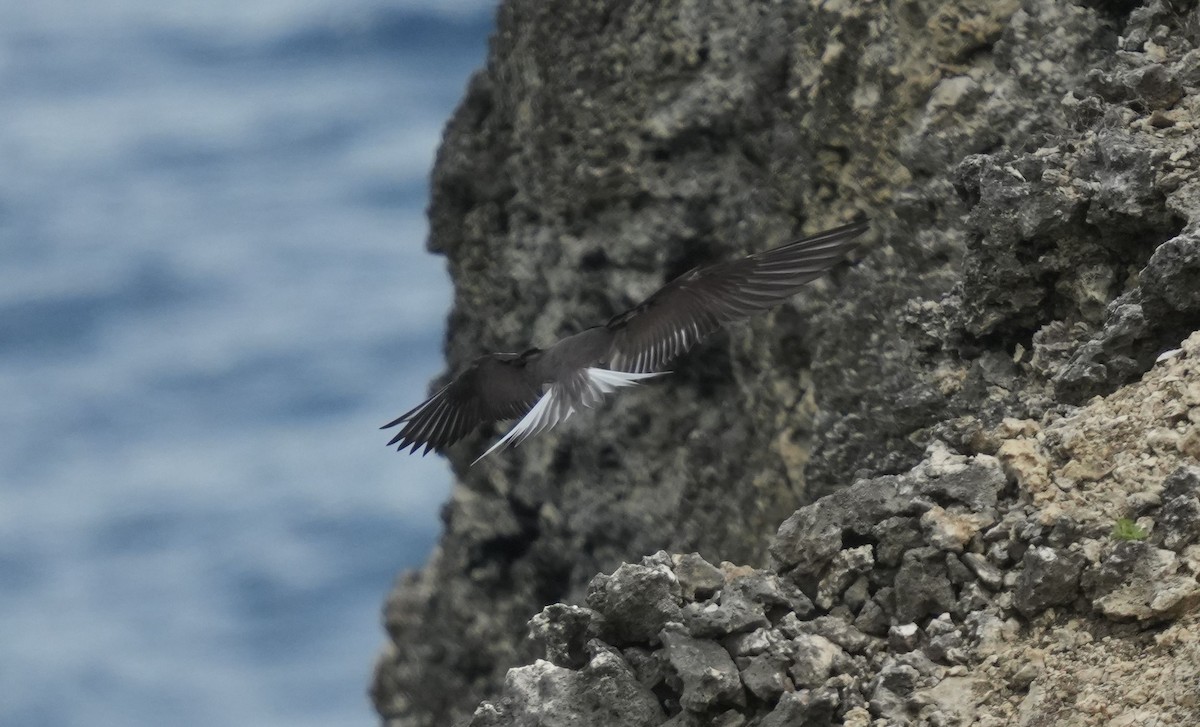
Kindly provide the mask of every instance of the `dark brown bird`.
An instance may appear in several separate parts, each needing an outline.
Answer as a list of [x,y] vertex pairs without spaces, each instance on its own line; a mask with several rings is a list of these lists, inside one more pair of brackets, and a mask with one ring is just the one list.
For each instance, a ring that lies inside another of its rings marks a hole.
[[589,328],[543,349],[532,348],[522,353],[490,353],[476,359],[469,367],[430,398],[381,428],[404,425],[390,442],[400,449],[444,450],[482,424],[520,417],[518,423],[479,458],[555,426],[583,407],[591,407],[617,389],[664,373],[669,362],[723,325],[749,317],[783,302],[840,260],[870,224],[860,221],[736,260],[692,270],[671,281],[635,307],[610,319],[605,325]]

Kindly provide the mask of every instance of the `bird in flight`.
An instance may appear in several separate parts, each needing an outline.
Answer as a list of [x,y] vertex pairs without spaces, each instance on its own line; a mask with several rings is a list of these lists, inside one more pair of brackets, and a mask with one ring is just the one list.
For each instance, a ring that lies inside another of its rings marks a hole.
[[520,418],[512,429],[475,460],[553,427],[582,408],[597,405],[608,393],[666,373],[667,364],[723,325],[744,319],[781,303],[839,261],[870,224],[859,221],[742,258],[692,270],[667,283],[635,307],[599,325],[563,339],[545,349],[532,348],[522,353],[489,353],[474,360],[464,371],[425,401],[381,428],[402,427],[388,444],[404,448],[443,451],[482,424]]

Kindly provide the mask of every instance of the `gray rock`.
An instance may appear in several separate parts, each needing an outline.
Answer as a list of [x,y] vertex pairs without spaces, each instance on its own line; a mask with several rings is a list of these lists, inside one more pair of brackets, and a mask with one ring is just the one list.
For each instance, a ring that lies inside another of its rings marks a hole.
[[837,691],[830,687],[783,694],[773,709],[760,721],[760,727],[829,727],[833,724],[837,709],[841,701]]
[[667,622],[682,619],[680,585],[673,572],[664,566],[650,567],[623,563],[612,575],[597,575],[590,584],[587,600],[589,606],[604,617],[609,633],[615,644],[648,642],[655,637]]
[[642,557],[637,564],[649,568],[665,568],[674,573],[675,557],[664,550],[660,550]]
[[746,717],[736,710],[731,709],[713,717],[709,723],[709,727],[743,727],[746,723]]
[[787,660],[784,656],[775,654],[761,654],[746,659],[745,666],[739,665],[742,681],[746,688],[758,698],[767,701],[773,701],[785,692],[791,691],[795,688],[787,675]]
[[959,598],[955,605],[954,614],[961,619],[973,612],[982,610],[992,603],[992,599],[988,592],[976,583],[969,583],[962,588],[959,593]]
[[825,638],[814,634],[800,634],[793,639],[791,653],[792,663],[789,672],[795,685],[801,688],[812,688],[821,685],[831,675],[835,662],[844,654],[836,644]]
[[730,598],[745,599],[762,606],[766,610],[782,611],[793,613],[802,618],[810,614],[813,609],[813,604],[803,592],[794,584],[769,571],[756,571],[751,574],[732,578],[722,593],[722,600],[728,593]]
[[926,633],[931,637],[936,637],[955,632],[957,627],[952,618],[946,613],[942,613],[928,623],[925,629]]
[[927,451],[928,459],[924,465],[913,470],[924,475],[925,480],[916,482],[917,494],[947,508],[959,506],[988,522],[995,521],[995,508],[1000,490],[1006,486],[1006,478],[997,460],[991,456],[967,457],[950,452],[942,443],[934,442]]
[[499,699],[479,706],[470,722],[471,727],[493,727],[501,725],[538,725],[542,727],[655,727],[666,720],[656,697],[636,680],[631,670],[616,653],[595,645],[588,662],[580,670],[571,670],[540,660],[531,665],[510,670]]
[[876,679],[879,685],[896,695],[903,697],[909,695],[915,690],[922,675],[920,671],[913,666],[894,659],[888,658],[880,668]]
[[964,649],[965,643],[962,634],[963,629],[953,620],[949,614],[942,614],[936,618],[931,620],[925,629],[927,640],[921,651],[933,662],[948,664],[964,663],[968,657]]
[[1139,541],[1122,541],[1111,545],[1107,548],[1098,565],[1087,568],[1080,578],[1080,584],[1085,594],[1091,598],[1097,598],[1107,594],[1126,584],[1134,573],[1145,561],[1153,559],[1155,548],[1150,543]]
[[723,704],[744,704],[744,696],[738,670],[729,654],[717,642],[692,638],[678,624],[670,624],[664,628],[659,637],[665,648],[667,660],[681,684],[680,704],[686,709],[695,712],[705,712]]
[[992,543],[987,547],[987,557],[989,562],[997,566],[1005,566],[1012,562],[1010,554],[1010,540],[1004,540]]
[[974,577],[971,571],[964,565],[959,556],[952,553],[946,553],[944,560],[947,576],[953,585],[960,586],[974,581]]
[[764,606],[769,614],[773,611],[777,614],[771,618],[778,618],[778,612],[792,613],[802,618],[808,617],[815,609],[811,600],[793,583],[772,573],[768,578],[753,583],[759,588],[746,591],[748,596]]
[[878,637],[887,635],[890,622],[886,614],[876,600],[872,599],[865,603],[855,619],[854,626],[863,633]]
[[939,550],[930,546],[907,551],[895,580],[895,618],[902,623],[913,622],[927,615],[943,613],[953,608],[956,599],[946,570],[944,554]]
[[859,576],[846,590],[842,598],[845,605],[849,608],[852,613],[859,613],[869,600],[870,596],[869,579],[865,576]]
[[833,556],[826,572],[819,582],[815,604],[823,609],[828,610],[837,602],[849,585],[855,581],[859,575],[868,572],[874,564],[873,548],[870,544],[840,551]]
[[724,584],[724,576],[720,570],[695,553],[680,555],[671,556],[673,570],[680,584],[683,597],[689,600],[704,600],[720,589]]
[[1132,299],[1115,301],[1110,307],[1104,328],[1089,341],[1078,347],[1071,358],[1053,377],[1056,395],[1066,401],[1081,404],[1089,398],[1132,377],[1135,372],[1145,369],[1149,365],[1123,352],[1150,335],[1150,327],[1143,306]]
[[982,657],[990,656],[1003,644],[1005,627],[1003,622],[997,615],[984,611],[968,614],[965,618],[965,624],[968,631],[968,636],[975,647],[976,653]]
[[912,667],[927,681],[939,679],[945,675],[946,669],[931,661],[923,651],[918,650],[907,653],[891,656],[890,661]]
[[707,727],[707,719],[689,711],[684,710],[679,712],[670,719],[665,722],[661,727]]
[[915,649],[920,640],[920,628],[914,623],[907,623],[893,626],[888,630],[888,646],[894,652],[906,652]]
[[586,608],[553,603],[529,621],[529,638],[542,646],[545,658],[555,665],[570,668],[578,668],[587,662],[586,646],[589,641],[599,635],[601,617],[596,612]]
[[1149,64],[1136,68],[1126,69],[1111,74],[1097,69],[1088,74],[1087,81],[1090,88],[1098,93],[1106,100],[1117,103],[1136,102],[1152,109],[1171,107],[1183,96],[1184,90],[1182,85],[1168,67],[1157,64]]
[[945,664],[952,664],[965,663],[969,657],[964,649],[965,643],[961,635],[956,632],[950,632],[930,639],[923,649],[932,661]]
[[[933,505],[926,498],[934,498],[943,503],[959,503],[974,512],[993,512],[998,492],[1006,482],[997,462],[991,458],[968,459],[948,455],[938,468],[916,471],[900,476],[887,476],[860,482],[799,510],[781,525],[771,549],[773,561],[779,570],[786,571],[801,584],[818,579],[825,568],[842,549],[843,539],[848,536],[864,537],[870,535],[882,520],[899,516],[916,516]],[[885,554],[880,553],[880,561],[886,563]]]
[[714,716],[700,715],[685,710],[680,712],[663,724],[662,727],[743,727],[746,723],[746,719],[740,712],[731,709]]
[[[895,597],[895,589],[893,585],[884,585],[876,589],[872,599],[881,609],[889,621],[889,624],[898,623],[895,617],[896,610]],[[890,580],[894,582],[895,571],[893,571]]]
[[1017,691],[1026,691],[1034,680],[1040,676],[1043,671],[1043,666],[1036,662],[1027,662],[1018,669],[1009,680],[1009,684]]
[[1002,574],[998,567],[992,564],[986,556],[976,553],[965,553],[962,557],[962,561],[986,588],[993,591],[999,590],[1002,584]]
[[[1108,306],[1103,327],[1086,343],[1079,347],[1068,363],[1054,378],[1056,394],[1066,401],[1081,403],[1089,397],[1132,379],[1150,367],[1164,340],[1178,341],[1178,333],[1167,323],[1181,315],[1194,315],[1200,308],[1200,295],[1196,291],[1200,283],[1200,239],[1195,232],[1176,236],[1160,233],[1167,240],[1157,247],[1141,273],[1139,287],[1116,299]],[[1152,163],[1145,159],[1146,175]],[[1146,150],[1136,150],[1145,156],[1153,153]]]
[[1157,247],[1142,273],[1142,280],[1138,290],[1141,294],[1141,300],[1150,316],[1185,313],[1192,314],[1200,311],[1200,233],[1194,231],[1173,237]]
[[730,579],[714,601],[688,604],[683,610],[682,620],[694,636],[705,638],[719,638],[768,626],[767,610],[790,613],[803,616],[811,612],[813,604],[795,585],[784,581],[774,574],[761,571],[754,571]]
[[773,629],[760,628],[748,633],[740,633],[723,640],[726,649],[734,658],[751,656],[763,653],[769,650],[774,650],[787,640],[780,634]]
[[890,567],[898,567],[905,551],[924,545],[924,536],[919,525],[919,519],[915,517],[892,517],[882,520],[871,528],[871,536],[878,541],[876,552],[880,564]]
[[1178,557],[1173,551],[1157,548],[1146,542],[1126,541],[1115,544],[1097,567],[1089,568],[1081,580],[1084,590],[1093,600],[1094,607],[1110,618],[1117,620],[1157,621],[1175,617],[1200,602],[1200,585],[1194,576],[1182,569]]
[[1164,479],[1161,497],[1164,502],[1179,497],[1200,497],[1200,466],[1186,465],[1176,469]]
[[721,593],[720,602],[696,603],[687,604],[683,609],[682,620],[692,635],[701,638],[718,638],[752,630],[769,625],[762,606],[740,594],[728,592]]
[[806,621],[795,619],[790,614],[780,621],[779,628],[787,635],[795,637],[805,634],[812,634],[820,636],[832,642],[851,654],[864,654],[876,645],[877,640],[863,633],[845,620],[835,616],[825,616]]
[[1018,579],[1013,599],[1014,607],[1027,617],[1031,617],[1052,606],[1069,604],[1079,595],[1079,581],[1084,563],[1083,557],[1077,553],[1060,551],[1046,546],[1028,549],[1022,561],[1023,569]]
[[907,708],[907,700],[885,687],[881,681],[876,683],[869,696],[868,706],[872,714],[887,721],[887,725],[907,725],[911,723],[910,715]]
[[1044,538],[1044,544],[1056,549],[1066,549],[1072,544],[1081,540],[1084,536],[1084,532],[1079,523],[1071,517],[1059,517],[1053,524]]
[[948,676],[942,679],[930,688],[921,691],[914,695],[915,699],[925,704],[920,711],[920,719],[931,727],[952,727],[958,725],[969,724],[976,720],[982,710],[978,708],[979,693],[988,686],[978,679],[971,677]]
[[627,647],[621,651],[622,656],[633,671],[638,682],[651,689],[662,682],[665,676],[666,670],[661,651],[651,651],[645,647]]
[[1170,550],[1180,551],[1187,546],[1200,540],[1200,467],[1186,466],[1173,471],[1163,482],[1164,489],[1161,496],[1162,505],[1157,517],[1152,540]]

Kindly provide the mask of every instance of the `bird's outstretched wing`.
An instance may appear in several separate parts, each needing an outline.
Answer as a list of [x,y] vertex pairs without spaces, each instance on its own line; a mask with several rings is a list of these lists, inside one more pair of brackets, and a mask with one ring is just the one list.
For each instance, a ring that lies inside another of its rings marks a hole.
[[423,455],[432,450],[442,450],[458,441],[480,424],[525,416],[541,396],[541,382],[534,380],[520,354],[497,353],[480,356],[467,369],[427,400],[381,428],[385,429],[404,424],[389,444],[398,444],[398,451],[411,446],[410,454],[424,446]]
[[859,222],[840,227],[769,250],[731,261],[689,271],[662,287],[637,306],[611,319],[606,326],[615,333],[607,364],[614,370],[638,373],[660,371],[673,359],[725,324],[745,318],[779,304],[841,260],[847,251],[855,246],[855,239],[869,228],[869,222]]

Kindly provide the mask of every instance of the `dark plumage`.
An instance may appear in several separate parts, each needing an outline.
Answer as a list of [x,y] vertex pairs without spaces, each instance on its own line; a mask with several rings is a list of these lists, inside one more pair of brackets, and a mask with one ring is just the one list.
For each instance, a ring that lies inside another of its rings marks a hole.
[[531,349],[521,354],[494,353],[481,356],[435,395],[382,428],[404,425],[390,442],[402,449],[444,450],[481,424],[521,417],[517,425],[483,454],[523,440],[566,419],[581,407],[591,407],[613,390],[662,373],[673,359],[722,326],[776,306],[839,261],[868,227],[866,221],[841,227],[743,258],[692,270],[669,282],[635,307],[610,319],[605,325],[590,328],[543,349]]

